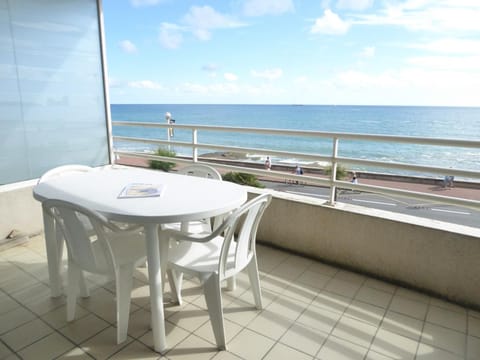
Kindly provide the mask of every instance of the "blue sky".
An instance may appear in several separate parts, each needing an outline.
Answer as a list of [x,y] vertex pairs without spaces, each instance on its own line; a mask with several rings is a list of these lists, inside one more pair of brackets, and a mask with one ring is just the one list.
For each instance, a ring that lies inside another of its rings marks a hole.
[[248,104],[319,104],[480,106],[480,0],[220,0],[103,0],[110,96],[111,103]]

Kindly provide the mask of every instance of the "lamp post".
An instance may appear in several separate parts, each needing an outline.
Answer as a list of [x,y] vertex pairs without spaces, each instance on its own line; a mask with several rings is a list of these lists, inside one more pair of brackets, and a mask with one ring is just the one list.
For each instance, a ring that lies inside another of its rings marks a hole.
[[[167,124],[171,124],[172,118],[171,114],[170,112],[166,112],[165,115],[165,117]],[[171,128],[167,128],[167,139],[168,143],[170,143],[171,133]],[[170,144],[168,144],[168,151],[170,151]]]

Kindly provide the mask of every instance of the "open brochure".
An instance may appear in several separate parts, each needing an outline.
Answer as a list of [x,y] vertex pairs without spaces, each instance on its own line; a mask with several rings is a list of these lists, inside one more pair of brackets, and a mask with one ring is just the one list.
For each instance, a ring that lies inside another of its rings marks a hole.
[[161,184],[153,184],[135,183],[131,183],[124,187],[118,196],[118,198],[130,198],[153,197],[157,197],[161,196],[164,190],[165,185]]

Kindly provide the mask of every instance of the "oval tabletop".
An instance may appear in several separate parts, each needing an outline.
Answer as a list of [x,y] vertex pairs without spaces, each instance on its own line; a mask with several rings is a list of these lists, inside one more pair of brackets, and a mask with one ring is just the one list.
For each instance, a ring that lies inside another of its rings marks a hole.
[[[137,223],[166,223],[193,220],[221,215],[238,207],[247,200],[247,192],[245,188],[234,183],[137,168],[110,167],[105,169],[82,173],[77,173],[51,179],[36,185],[33,190],[34,198],[40,201],[51,199],[57,199],[69,201],[100,212],[110,220]],[[145,184],[161,190],[161,196],[137,197],[130,197],[122,198],[122,191],[131,184]]]

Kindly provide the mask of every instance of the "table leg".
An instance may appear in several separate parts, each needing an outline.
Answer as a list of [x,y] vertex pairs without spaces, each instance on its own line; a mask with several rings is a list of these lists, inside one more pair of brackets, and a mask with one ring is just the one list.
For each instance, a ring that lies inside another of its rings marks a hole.
[[163,304],[162,282],[163,282],[161,267],[161,261],[159,249],[158,228],[158,224],[145,224],[146,245],[150,295],[151,305],[152,327],[154,347],[155,351],[162,353],[167,349],[165,331],[165,322]]
[[62,284],[60,271],[61,257],[58,252],[60,251],[58,244],[54,218],[45,210],[43,211],[44,233],[46,246],[46,250],[48,267],[51,296],[52,297],[58,297],[62,295]]

